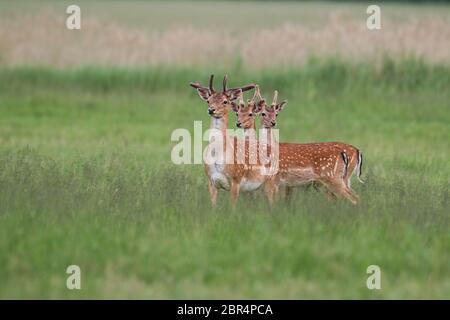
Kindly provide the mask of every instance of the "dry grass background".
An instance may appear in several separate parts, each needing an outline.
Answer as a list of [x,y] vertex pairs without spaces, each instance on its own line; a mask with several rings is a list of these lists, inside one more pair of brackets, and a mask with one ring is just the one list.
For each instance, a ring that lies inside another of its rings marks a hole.
[[[84,65],[117,66],[162,65],[189,66],[202,66],[238,64],[251,68],[300,65],[306,62],[312,57],[335,58],[358,62],[364,61],[378,62],[388,57],[395,61],[407,58],[416,58],[432,63],[450,63],[450,12],[448,7],[420,12],[405,7],[402,16],[400,9],[382,9],[382,31],[368,31],[365,25],[365,7],[360,7],[355,15],[355,7],[347,12],[345,6],[313,11],[306,5],[307,20],[305,15],[296,20],[291,16],[285,19],[279,17],[282,12],[275,12],[276,22],[271,23],[270,14],[274,7],[264,5],[253,14],[249,12],[237,17],[231,15],[227,22],[215,24],[211,17],[217,14],[223,19],[229,12],[222,12],[219,6],[216,14],[210,3],[205,9],[201,4],[182,4],[179,9],[173,5],[169,11],[161,4],[143,3],[141,11],[135,2],[133,11],[153,12],[151,18],[158,14],[168,16],[160,28],[145,27],[145,21],[131,23],[126,19],[119,19],[115,11],[120,10],[115,6],[104,9],[111,14],[100,14],[99,8],[90,12],[82,6],[82,31],[70,31],[65,28],[65,15],[50,2],[45,6],[35,7],[35,10],[13,11],[0,17],[0,64],[8,66],[37,64],[64,67]],[[194,20],[203,13],[208,17],[203,26],[199,23],[186,23],[186,19]],[[321,24],[312,22],[315,15]],[[189,7],[191,11],[186,11],[187,18],[182,12]],[[136,16],[143,20],[142,12]],[[235,27],[225,28],[228,23]]]

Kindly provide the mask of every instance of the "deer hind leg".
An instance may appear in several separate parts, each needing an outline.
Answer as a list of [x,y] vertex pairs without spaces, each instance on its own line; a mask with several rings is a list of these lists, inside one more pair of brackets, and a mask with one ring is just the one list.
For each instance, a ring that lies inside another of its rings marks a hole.
[[217,201],[218,191],[217,189],[209,179],[208,184],[208,188],[211,202],[213,206],[216,206]]
[[357,165],[357,161],[358,161],[356,156],[353,156],[349,162],[347,173],[344,178],[344,180],[346,187],[346,193],[347,191],[356,202],[360,201],[359,200],[359,196],[356,193],[351,187],[351,178],[355,170]]
[[290,202],[292,198],[293,187],[291,187],[287,186],[285,189],[285,200],[286,202]]
[[318,192],[324,192],[326,196],[329,201],[333,201],[337,200],[337,198],[336,194],[331,191],[330,188],[327,187],[326,183],[322,182],[317,182],[315,181],[311,183],[311,186]]
[[352,157],[349,162],[345,176],[343,178],[348,188],[350,188],[350,185],[351,181],[350,181],[356,167],[356,159],[353,157]]
[[341,172],[333,176],[333,175],[328,179],[326,179],[326,185],[330,191],[342,196],[347,199],[355,205],[357,204],[359,200],[357,196],[350,187],[350,179],[353,172],[356,166],[356,160],[353,156],[349,161],[345,159],[348,156],[344,153],[342,153],[344,162],[342,166],[337,166],[343,168]]
[[352,189],[346,185],[346,192],[354,199],[356,203],[355,204],[359,201],[359,197],[357,193]]
[[356,205],[358,201],[358,199],[350,190],[345,183],[343,179],[335,179],[333,180],[328,180],[324,181],[324,184],[331,193],[342,196],[351,202],[352,202],[352,204]]
[[337,195],[331,191],[327,188],[325,188],[325,193],[327,197],[328,200],[331,201],[336,201],[337,199]]
[[352,203],[352,204],[356,205],[358,203],[359,199],[358,195],[352,190],[353,189],[348,188],[345,184],[344,191],[347,196],[345,197],[350,200]]

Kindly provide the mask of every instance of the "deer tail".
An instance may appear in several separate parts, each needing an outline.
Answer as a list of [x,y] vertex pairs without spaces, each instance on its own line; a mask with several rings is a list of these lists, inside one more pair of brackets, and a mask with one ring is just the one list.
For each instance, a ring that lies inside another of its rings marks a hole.
[[348,157],[346,153],[345,152],[341,152],[341,155],[344,162],[344,169],[343,178],[347,175],[348,167]]
[[361,178],[362,170],[363,161],[363,157],[362,153],[358,150],[357,151],[358,155],[357,170],[357,178],[359,181],[360,182],[364,184],[364,182]]

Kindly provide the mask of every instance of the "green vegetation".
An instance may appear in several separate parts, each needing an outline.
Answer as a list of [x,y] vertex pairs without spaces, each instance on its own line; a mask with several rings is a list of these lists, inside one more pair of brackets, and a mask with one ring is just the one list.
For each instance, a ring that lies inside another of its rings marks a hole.
[[[176,128],[193,129],[193,120],[203,120],[203,127],[210,126],[206,106],[188,85],[191,80],[206,82],[210,71],[174,68],[61,70],[27,67],[0,69],[0,298],[449,298],[450,282],[449,148],[450,134],[450,67],[432,66],[416,61],[397,63],[388,62],[376,68],[366,64],[356,65],[337,61],[311,62],[304,67],[287,70],[244,71],[237,65],[232,70],[214,70],[218,77],[227,71],[233,86],[255,81],[261,85],[263,95],[269,97],[275,88],[290,102],[278,120],[282,140],[303,142],[340,140],[356,145],[365,153],[364,185],[354,182],[354,187],[361,197],[361,205],[354,207],[343,201],[332,203],[312,190],[297,190],[291,204],[280,203],[270,211],[262,194],[242,196],[234,213],[228,205],[228,193],[221,191],[217,211],[210,208],[205,176],[201,166],[175,166],[170,163],[170,134]],[[80,265],[82,272],[82,291],[67,291],[65,268],[71,264]],[[382,291],[371,291],[366,288],[366,267],[372,264],[380,265],[382,272]]]

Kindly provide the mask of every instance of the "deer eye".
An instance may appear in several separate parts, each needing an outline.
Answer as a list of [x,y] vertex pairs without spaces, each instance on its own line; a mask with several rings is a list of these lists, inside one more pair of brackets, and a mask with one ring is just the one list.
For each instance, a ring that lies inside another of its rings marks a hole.
[[228,102],[228,100],[224,100],[223,103],[223,104],[227,104]]
[[248,115],[251,117],[254,115],[251,113]]
[[266,113],[264,113],[260,114],[264,117],[266,116]]

